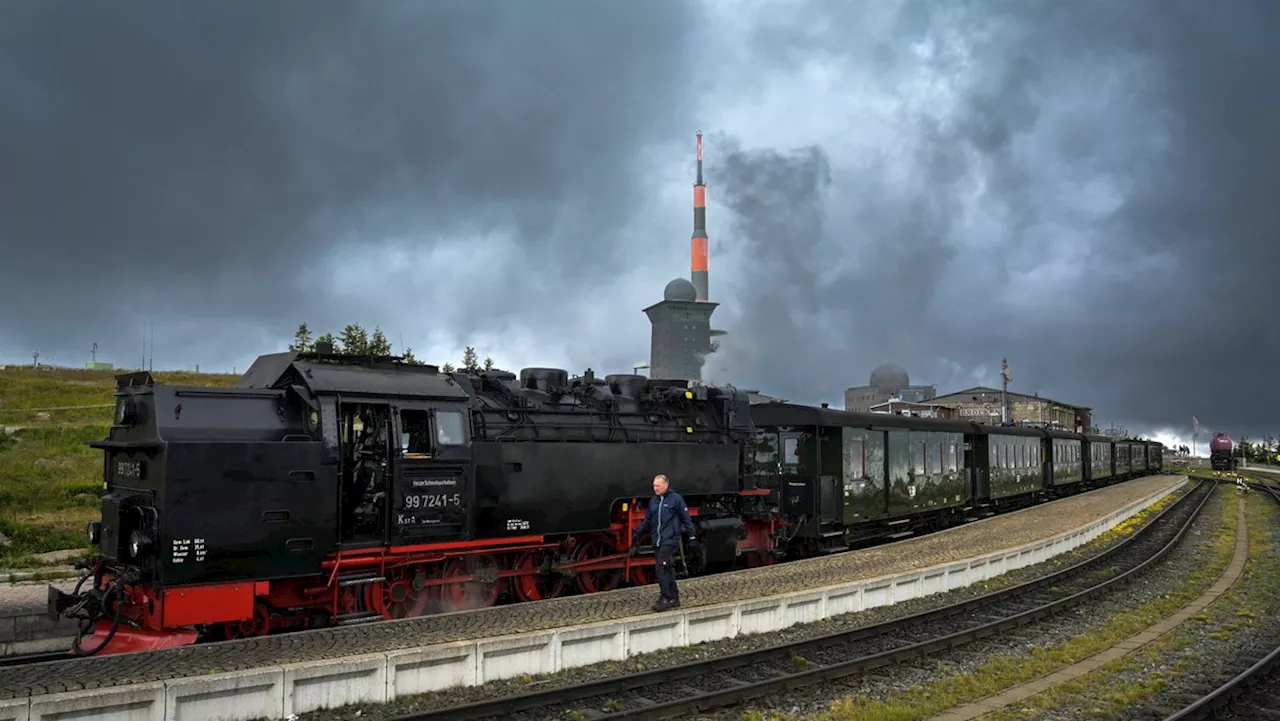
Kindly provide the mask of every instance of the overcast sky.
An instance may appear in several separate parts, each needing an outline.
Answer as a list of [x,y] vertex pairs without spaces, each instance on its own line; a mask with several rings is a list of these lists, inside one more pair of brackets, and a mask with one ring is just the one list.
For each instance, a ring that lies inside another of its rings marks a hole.
[[1280,433],[1273,400],[1280,343],[1275,285],[1280,269],[1280,54],[1280,4],[1272,0],[814,1],[652,0],[648,2],[486,1],[79,2],[6,0],[0,10],[0,361],[83,365],[96,341],[98,359],[124,366],[141,362],[143,324],[154,323],[154,367],[242,371],[258,354],[283,350],[302,320],[319,333],[356,321],[431,362],[457,361],[467,343],[508,369],[539,365],[622,373],[649,356],[649,323],[642,313],[672,277],[688,276],[695,131],[705,131],[713,325],[729,332],[706,375],[803,402],[833,402],[888,360],[944,393],[997,381],[1002,356],[1013,364],[1013,389],[1095,408],[1095,421],[1188,440],[1193,414],[1207,432]]

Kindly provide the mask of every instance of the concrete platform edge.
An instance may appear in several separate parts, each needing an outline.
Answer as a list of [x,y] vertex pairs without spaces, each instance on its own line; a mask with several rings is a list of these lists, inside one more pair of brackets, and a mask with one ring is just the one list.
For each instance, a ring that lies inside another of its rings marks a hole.
[[766,632],[964,587],[1043,561],[1083,545],[1189,483],[1186,476],[1141,499],[1078,528],[1025,545],[967,559],[891,575],[771,596],[596,623],[349,657],[76,692],[32,696],[25,699],[0,700],[0,721],[28,721],[82,709],[90,695],[99,708],[98,719],[153,719],[163,721],[191,716],[231,720],[277,718],[352,703],[380,703],[404,696],[530,674],[548,673],[668,648]]

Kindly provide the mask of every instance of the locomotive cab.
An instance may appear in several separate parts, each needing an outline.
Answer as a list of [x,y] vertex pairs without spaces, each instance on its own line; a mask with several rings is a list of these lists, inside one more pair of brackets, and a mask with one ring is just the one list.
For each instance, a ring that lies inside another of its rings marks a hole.
[[341,547],[348,547],[465,539],[472,532],[467,526],[467,509],[471,506],[470,442],[465,404],[405,401],[395,404],[362,400],[337,403],[341,462],[341,488],[339,530]]

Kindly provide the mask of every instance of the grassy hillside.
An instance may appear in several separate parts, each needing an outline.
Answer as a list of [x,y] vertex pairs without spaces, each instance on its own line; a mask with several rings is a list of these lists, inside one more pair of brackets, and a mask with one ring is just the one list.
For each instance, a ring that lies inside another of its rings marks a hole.
[[[0,436],[0,531],[11,540],[9,546],[0,546],[0,567],[32,565],[31,553],[84,547],[84,525],[98,516],[101,491],[102,453],[86,447],[87,442],[107,437],[113,409],[115,371],[14,368],[0,369],[0,426],[20,429]],[[155,372],[158,382],[199,386],[233,386],[237,375]]]

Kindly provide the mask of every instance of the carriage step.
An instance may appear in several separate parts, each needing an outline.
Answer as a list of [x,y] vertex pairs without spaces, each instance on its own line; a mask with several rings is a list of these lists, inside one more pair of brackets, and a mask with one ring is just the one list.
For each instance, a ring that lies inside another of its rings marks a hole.
[[915,535],[915,532],[911,530],[905,530],[894,533],[888,534],[885,537],[889,539],[898,539],[907,537]]

